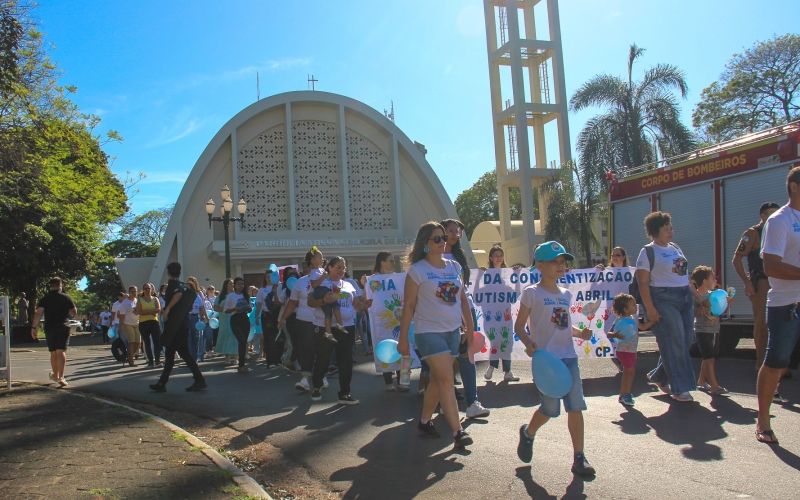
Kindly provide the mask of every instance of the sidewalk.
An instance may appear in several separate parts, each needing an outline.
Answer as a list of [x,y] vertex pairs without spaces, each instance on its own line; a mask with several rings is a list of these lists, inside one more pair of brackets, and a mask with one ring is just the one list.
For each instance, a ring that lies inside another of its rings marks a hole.
[[47,389],[40,386],[15,384],[12,392],[0,390],[0,490],[5,498],[30,499],[219,499],[248,498],[231,479],[232,473],[218,467],[196,447],[190,446],[182,436],[171,431],[155,420],[129,410],[58,390]]

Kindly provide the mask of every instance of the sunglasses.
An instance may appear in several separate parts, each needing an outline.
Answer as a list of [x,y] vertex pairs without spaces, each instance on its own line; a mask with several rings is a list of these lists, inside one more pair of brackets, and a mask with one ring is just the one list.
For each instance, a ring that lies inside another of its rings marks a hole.
[[448,236],[446,235],[442,236],[438,236],[438,235],[434,237],[429,239],[429,241],[434,241],[434,243],[438,244],[443,241],[446,242],[448,241]]

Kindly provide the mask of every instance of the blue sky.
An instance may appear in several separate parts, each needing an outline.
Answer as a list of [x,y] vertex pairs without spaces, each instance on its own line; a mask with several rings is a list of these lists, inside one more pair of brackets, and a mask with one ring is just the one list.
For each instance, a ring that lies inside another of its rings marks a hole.
[[[260,75],[262,97],[307,88],[307,74],[316,75],[317,89],[353,97],[381,111],[394,101],[397,125],[413,140],[426,144],[429,160],[452,199],[494,166],[488,69],[481,0],[398,1],[353,0],[275,1],[232,0],[228,2],[197,0],[192,2],[84,0],[77,2],[42,0],[36,12],[48,42],[54,45],[51,55],[63,71],[62,83],[79,87],[74,99],[84,112],[97,114],[103,120],[98,130],[116,129],[124,138],[124,143],[107,145],[106,151],[117,157],[112,168],[123,179],[127,172],[147,174],[131,204],[134,213],[174,203],[188,174],[210,139],[232,116],[256,100],[256,70]],[[638,74],[657,62],[675,64],[686,72],[690,91],[682,109],[685,122],[690,125],[691,112],[703,88],[717,79],[729,57],[759,41],[796,30],[800,7],[795,0],[703,0],[699,1],[561,0],[560,9],[568,97],[583,83],[600,72],[623,76],[630,43],[648,49],[638,68]],[[573,142],[586,120],[598,112],[591,109],[568,117]],[[555,148],[549,148],[548,159],[555,159]]]

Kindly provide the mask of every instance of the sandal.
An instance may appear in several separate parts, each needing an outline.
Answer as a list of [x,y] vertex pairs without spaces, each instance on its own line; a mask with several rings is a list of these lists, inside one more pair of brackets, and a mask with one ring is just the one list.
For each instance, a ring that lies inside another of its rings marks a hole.
[[757,441],[764,443],[771,444],[778,444],[778,440],[772,430],[759,430],[757,427],[755,431]]
[[725,394],[729,392],[729,390],[721,386],[718,386],[717,388],[712,391],[710,391],[710,395],[714,396],[719,395]]
[[709,391],[711,388],[711,387],[709,383],[705,383],[697,386],[698,391],[699,390],[705,391]]

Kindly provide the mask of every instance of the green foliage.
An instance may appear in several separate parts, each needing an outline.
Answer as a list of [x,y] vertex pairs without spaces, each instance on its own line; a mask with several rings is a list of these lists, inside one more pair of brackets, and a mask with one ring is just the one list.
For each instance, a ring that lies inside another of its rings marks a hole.
[[161,244],[175,205],[172,205],[148,211],[125,222],[120,231],[120,235],[125,239],[139,242],[145,245],[159,247]]
[[673,92],[678,91],[684,99],[688,90],[683,71],[672,65],[660,64],[647,70],[640,81],[633,80],[633,65],[645,51],[634,44],[630,47],[627,80],[612,75],[598,75],[581,86],[570,99],[570,107],[574,112],[593,106],[606,108],[604,113],[589,120],[578,136],[577,145],[580,164],[591,173],[593,183],[604,183],[605,173],[610,171],[616,172],[624,166],[635,167],[691,150],[694,146],[691,131],[680,122],[680,106]]
[[[459,194],[455,201],[454,205],[459,218],[465,225],[466,236],[471,239],[472,233],[477,225],[485,221],[494,221],[499,220],[500,214],[496,174],[492,172],[487,172],[479,178],[477,182],[470,188]],[[509,194],[511,220],[521,220],[521,198],[519,189],[513,187]],[[538,217],[538,197],[534,190],[534,204],[536,216]]]
[[592,261],[591,254],[593,250],[600,250],[600,241],[596,233],[597,221],[606,215],[603,203],[604,190],[598,189],[592,169],[580,167],[573,162],[569,162],[556,171],[551,179],[544,182],[541,188],[548,198],[548,210],[545,231],[545,239],[558,241],[579,260],[583,260],[585,265],[591,265]]
[[[88,271],[86,277],[88,285],[86,291],[95,295],[103,306],[113,303],[118,292],[123,290],[122,284],[114,263],[114,258],[156,257],[159,246],[149,245],[136,241],[126,240],[114,240],[104,245],[96,254],[95,261]],[[135,284],[139,288],[143,284]]]
[[800,119],[800,35],[788,34],[763,42],[759,42],[742,54],[734,54],[719,79],[702,91],[701,98],[692,115],[693,125],[702,139],[709,143],[716,143],[735,138],[744,134],[783,124]]
[[43,39],[30,15],[32,8],[30,4],[11,1],[0,1],[0,95],[0,222],[7,237],[0,241],[0,289],[15,296],[24,291],[31,303],[36,304],[37,290],[42,290],[49,276],[58,275],[67,282],[79,280],[94,260],[96,248],[100,246],[105,226],[125,213],[127,200],[123,186],[111,172],[99,138],[92,132],[99,119],[81,113],[67,97],[75,88],[58,86],[60,73],[43,48]]

